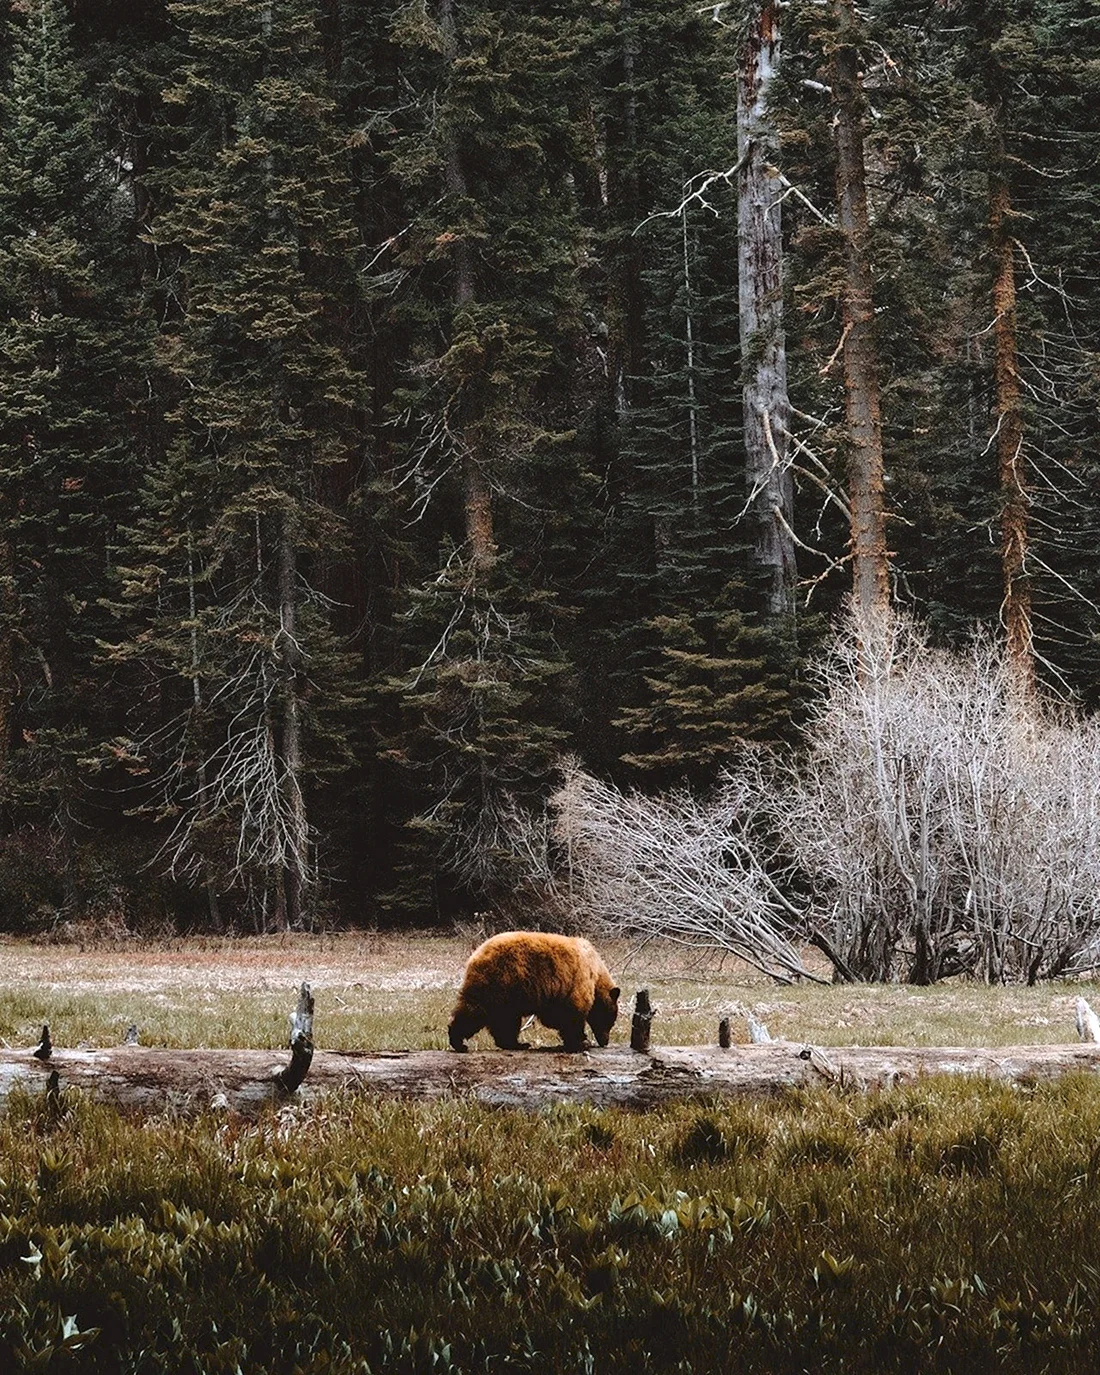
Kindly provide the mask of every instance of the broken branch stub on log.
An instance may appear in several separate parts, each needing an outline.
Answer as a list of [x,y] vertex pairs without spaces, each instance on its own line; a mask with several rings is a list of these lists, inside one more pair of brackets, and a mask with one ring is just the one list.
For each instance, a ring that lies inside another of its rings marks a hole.
[[643,989],[636,992],[635,1009],[632,1020],[630,1043],[631,1049],[638,1052],[647,1052],[649,1048],[651,1028],[654,1013],[652,1009],[648,989]]
[[280,1091],[286,1094],[294,1093],[303,1082],[312,1062],[314,1051],[312,1036],[314,1008],[315,1002],[308,983],[304,982],[301,986],[297,1006],[291,1017],[291,1033],[290,1038],[291,1060],[289,1064],[274,1075],[275,1084]]
[[1078,996],[1075,1001],[1076,1023],[1079,1039],[1100,1044],[1100,1019],[1084,997]]

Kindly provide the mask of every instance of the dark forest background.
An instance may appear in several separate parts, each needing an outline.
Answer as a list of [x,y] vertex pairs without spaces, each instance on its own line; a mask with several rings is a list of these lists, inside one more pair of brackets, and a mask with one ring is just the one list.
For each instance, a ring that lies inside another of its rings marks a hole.
[[762,7],[674,0],[179,0],[0,0],[0,929],[38,931],[68,919],[212,930],[447,921],[522,901],[501,832],[514,808],[542,806],[565,754],[621,787],[707,790],[745,742],[795,741],[811,690],[806,671],[850,592],[843,237],[838,225],[836,57],[840,25],[858,58],[892,598],[949,645],[1002,616],[1004,479],[996,453],[1005,418],[994,344],[1000,241],[1014,276],[1019,488],[1027,503],[1026,576],[1036,668],[1048,691],[1096,707],[1100,656],[1100,496],[1096,415],[1100,313],[1100,11],[1091,0],[897,0],[782,6],[782,59],[770,98],[781,205],[796,586],[782,615],[754,543],[741,386],[752,361],[739,325],[737,72]]

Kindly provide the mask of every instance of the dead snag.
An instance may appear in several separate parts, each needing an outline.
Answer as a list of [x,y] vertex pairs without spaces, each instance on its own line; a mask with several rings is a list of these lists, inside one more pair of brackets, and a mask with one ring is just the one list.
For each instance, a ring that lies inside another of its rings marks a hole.
[[654,1014],[651,1005],[648,990],[644,989],[636,993],[635,1008],[632,1021],[630,1044],[632,1049],[641,1052],[647,1052],[649,1048],[651,1026]]
[[309,984],[304,982],[301,986],[298,1002],[295,1011],[290,1018],[291,1026],[290,1046],[291,1062],[274,1076],[275,1084],[280,1091],[287,1094],[295,1092],[304,1080],[312,1061],[314,1049],[312,1035],[314,1000]]

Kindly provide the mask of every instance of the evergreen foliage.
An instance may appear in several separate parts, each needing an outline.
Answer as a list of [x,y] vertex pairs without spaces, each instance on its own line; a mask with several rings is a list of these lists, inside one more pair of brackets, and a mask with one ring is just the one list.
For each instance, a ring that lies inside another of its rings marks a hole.
[[95,640],[104,623],[95,599],[106,575],[115,533],[126,511],[137,465],[128,424],[134,419],[135,381],[146,330],[137,300],[135,268],[125,251],[126,212],[85,74],[74,51],[69,17],[61,0],[37,0],[6,20],[11,56],[0,104],[0,557],[3,561],[0,633],[4,706],[0,716],[0,798],[13,827],[46,826],[57,841],[68,890],[75,893],[70,857],[79,813],[86,813],[88,800],[80,781],[80,757],[107,733],[120,702],[103,688],[95,664]]
[[[162,686],[153,718],[138,705],[130,731],[134,756],[154,758],[164,804],[176,818],[168,853],[181,873],[204,876],[212,892],[228,887],[244,893],[255,923],[302,920],[292,890],[314,878],[303,794],[350,761],[347,717],[356,702],[344,656],[331,631],[325,596],[311,583],[311,562],[344,541],[343,513],[326,505],[325,469],[343,462],[355,443],[353,417],[359,386],[347,340],[355,297],[355,232],[347,214],[349,178],[328,92],[321,43],[310,5],[182,4],[170,8],[190,39],[185,65],[163,98],[184,113],[176,156],[149,180],[161,204],[148,232],[160,269],[173,283],[157,343],[166,397],[164,450],[146,474],[139,520],[120,562],[123,595],[138,615],[128,638],[116,642],[114,656],[136,664]],[[310,746],[301,764],[302,735]]]
[[[182,0],[138,6],[22,0],[2,6],[0,209],[0,886],[31,925],[88,910],[94,889],[136,920],[157,877],[178,920],[213,926],[450,918],[518,898],[500,824],[513,808],[541,809],[562,752],[625,787],[710,786],[741,742],[793,737],[804,715],[803,668],[851,585],[831,60],[836,38],[832,7],[795,0],[783,10],[782,63],[769,100],[778,125],[799,590],[797,626],[770,626],[747,526],[737,289],[736,67],[753,6],[657,0],[407,0],[389,8],[325,0]],[[999,168],[1011,208],[1031,604],[1039,681],[1092,707],[1097,703],[1100,588],[1095,420],[1100,268],[1093,218],[1099,151],[1095,7],[1085,0],[871,0],[858,14],[892,596],[955,644],[1002,612],[989,173]],[[49,883],[27,887],[25,855],[49,853]]]

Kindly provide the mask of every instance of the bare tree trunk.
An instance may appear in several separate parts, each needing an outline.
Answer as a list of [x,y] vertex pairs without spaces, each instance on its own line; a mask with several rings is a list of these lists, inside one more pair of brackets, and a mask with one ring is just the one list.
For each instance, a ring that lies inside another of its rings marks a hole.
[[837,29],[831,76],[836,113],[838,219],[844,241],[845,275],[842,304],[844,386],[849,462],[848,474],[854,602],[860,621],[867,626],[881,622],[889,611],[889,574],[886,532],[884,469],[870,246],[870,231],[866,192],[863,139],[864,100],[860,77],[856,22],[852,0],[833,0]]
[[1001,551],[1003,590],[1002,614],[1009,660],[1022,698],[1030,698],[1035,688],[1030,585],[1027,569],[1029,500],[1023,454],[1023,432],[1020,385],[1017,360],[1014,240],[1011,231],[1012,208],[1009,188],[1003,173],[1003,148],[997,148],[990,177],[990,228],[994,265],[993,299],[994,311],[994,366],[998,475],[1001,504]]
[[[495,565],[496,555],[491,488],[485,466],[486,455],[471,443],[468,433],[463,436],[463,481],[466,533],[474,576],[479,581]],[[453,243],[454,282],[453,289],[454,304],[459,310],[473,303],[476,297],[473,261],[469,244],[460,233]],[[445,142],[443,175],[446,194],[463,201],[468,195],[468,187],[458,142],[452,130],[448,130]],[[452,68],[457,58],[457,43],[453,0],[439,0],[439,21],[443,44],[443,56],[448,68]]]
[[[187,533],[187,559],[189,614],[190,624],[192,701],[198,730],[203,704],[194,562],[193,536],[189,527]],[[224,929],[216,885],[208,857],[204,854],[201,860],[201,871],[206,892],[211,925],[219,933]],[[200,748],[197,772],[197,808],[201,824],[208,816],[208,776],[207,761],[204,751]]]
[[285,676],[282,707],[280,754],[288,819],[289,851],[283,869],[283,887],[286,927],[301,929],[303,918],[303,900],[309,872],[309,829],[301,783],[302,763],[300,704],[299,699],[302,657],[297,635],[297,512],[289,508],[283,515],[279,546],[280,649]]
[[691,277],[687,209],[685,204],[681,212],[681,230],[683,273],[685,300],[685,358],[687,377],[687,391],[691,487],[693,516],[698,514],[700,468],[696,382],[696,367],[693,302]]
[[[5,528],[0,535],[0,784],[5,778],[11,751],[15,694],[15,663],[14,642],[17,607],[14,547]],[[0,520],[6,525],[12,510],[7,497],[0,497]]]
[[783,311],[783,249],[781,231],[781,188],[776,167],[776,138],[768,107],[768,91],[778,67],[780,48],[779,8],[774,0],[763,0],[756,28],[744,47],[738,73],[738,277],[747,483],[754,536],[753,559],[767,576],[766,608],[772,618],[793,618],[797,573],[793,532],[793,483],[788,461],[789,406]]

